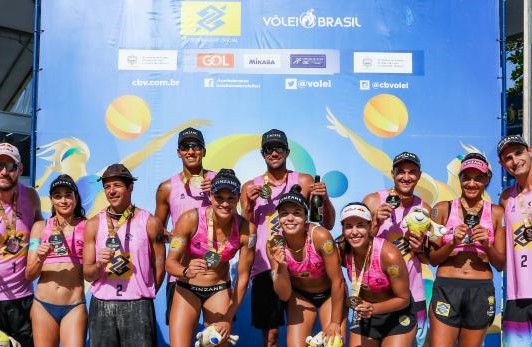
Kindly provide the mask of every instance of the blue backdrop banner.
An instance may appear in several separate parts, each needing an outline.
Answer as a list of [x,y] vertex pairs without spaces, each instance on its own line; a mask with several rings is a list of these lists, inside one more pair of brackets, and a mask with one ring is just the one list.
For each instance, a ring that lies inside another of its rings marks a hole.
[[[242,182],[261,174],[266,169],[259,151],[261,134],[274,127],[286,131],[290,141],[289,168],[322,176],[337,211],[349,201],[361,200],[366,194],[391,185],[391,158],[404,150],[415,152],[421,157],[423,174],[416,192],[430,204],[455,197],[461,192],[457,176],[461,156],[474,150],[486,154],[495,168],[489,195],[497,202],[500,189],[495,146],[500,134],[500,106],[498,1],[436,1],[402,0],[359,1],[282,0],[202,1],[153,0],[85,1],[54,0],[42,2],[42,26],[38,107],[36,184],[42,196],[43,209],[49,213],[48,184],[60,172],[71,174],[79,184],[85,207],[90,216],[107,205],[98,177],[109,163],[122,162],[140,179],[135,185],[134,203],[153,212],[157,185],[182,169],[176,153],[177,133],[188,125],[202,129],[208,148],[203,165],[209,169],[234,168]],[[242,346],[258,345],[260,331],[250,328],[250,308],[248,295],[233,326]],[[168,328],[164,322],[165,299],[163,286],[156,300],[160,346],[168,342]],[[501,281],[496,273],[498,315],[485,344],[499,346]],[[433,270],[425,267],[424,274],[429,299],[433,280]],[[333,231],[335,237],[340,231],[338,221]]]

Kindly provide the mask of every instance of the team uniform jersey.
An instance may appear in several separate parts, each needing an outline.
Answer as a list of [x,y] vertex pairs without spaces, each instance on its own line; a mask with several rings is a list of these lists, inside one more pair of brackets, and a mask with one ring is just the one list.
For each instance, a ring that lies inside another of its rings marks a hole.
[[[64,246],[66,247],[67,255],[59,255],[52,249],[42,264],[65,263],[71,263],[82,264],[84,240],[84,232],[86,220],[80,220],[78,224],[74,228],[71,234],[67,235],[64,239]],[[50,218],[45,223],[45,227],[41,234],[41,243],[49,243],[49,237],[53,234],[54,222],[54,218]]]
[[[116,234],[120,241],[121,245],[120,249],[116,251],[112,260],[102,272],[102,276],[92,283],[92,295],[101,300],[125,300],[150,299],[155,297],[155,284],[153,270],[151,264],[151,248],[147,230],[147,224],[151,214],[147,211],[139,208],[135,208],[133,217],[121,225]],[[106,248],[106,241],[108,237],[108,231],[106,211],[102,210],[98,215],[99,223],[96,239],[96,255],[101,248]]]
[[520,193],[516,183],[511,189],[505,210],[506,260],[506,271],[505,275],[506,285],[506,302],[503,320],[503,341],[505,346],[532,346],[532,287],[529,282],[532,277],[532,241],[525,240],[524,233],[524,220],[531,209],[532,201],[532,192]]
[[[0,217],[0,245],[1,249],[0,256],[0,301],[4,301],[24,298],[33,295],[33,287],[31,282],[26,280],[25,275],[25,271],[27,263],[27,256],[29,236],[35,217],[30,189],[21,184],[17,185],[17,205],[16,231],[12,236],[7,232],[4,220]],[[10,224],[13,224],[12,217],[13,205],[3,202],[2,204],[5,210],[5,214]]]
[[[266,253],[266,244],[271,234],[281,232],[278,215],[276,208],[281,196],[289,191],[292,186],[298,183],[299,179],[299,173],[291,171],[288,172],[285,184],[278,186],[271,186],[272,193],[270,199],[266,199],[258,197],[255,203],[251,220],[257,227],[257,237],[255,258],[251,273],[252,278],[261,273],[271,269]],[[254,179],[253,184],[262,186],[264,182],[263,176],[259,176]]]
[[[391,289],[391,285],[388,276],[383,272],[381,264],[381,255],[384,239],[378,238],[374,238],[371,254],[367,268],[362,276],[362,288],[369,292],[380,293],[388,291]],[[353,281],[352,277],[353,255],[350,253],[345,255],[343,261],[344,265],[347,269],[349,280]]]
[[[458,213],[462,207],[459,199],[456,199],[451,202],[451,207],[446,225],[448,231],[442,238],[442,244],[452,243],[454,236],[454,228],[465,223]],[[480,219],[479,224],[488,230],[488,244],[492,247],[495,237],[494,228],[492,218],[492,205],[489,201],[484,201],[482,209],[482,213]],[[484,255],[486,254],[484,247],[479,241],[473,243],[456,245],[451,254],[455,254],[461,252],[471,252]]]

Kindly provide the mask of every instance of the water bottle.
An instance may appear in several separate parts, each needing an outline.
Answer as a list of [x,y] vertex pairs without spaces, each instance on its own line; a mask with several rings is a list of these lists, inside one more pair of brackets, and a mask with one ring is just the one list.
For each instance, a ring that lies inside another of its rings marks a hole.
[[[315,222],[321,222],[323,217],[323,200],[321,196],[317,195],[313,195],[311,199],[310,206],[310,221]],[[314,179],[315,184],[320,182],[320,176],[316,175]]]

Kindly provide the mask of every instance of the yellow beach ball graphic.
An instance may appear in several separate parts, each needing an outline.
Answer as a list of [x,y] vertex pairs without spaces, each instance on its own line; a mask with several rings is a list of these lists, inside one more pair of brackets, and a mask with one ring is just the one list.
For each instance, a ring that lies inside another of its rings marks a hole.
[[114,136],[122,140],[131,140],[143,135],[149,128],[151,121],[151,113],[148,104],[140,97],[132,95],[123,95],[112,101],[107,108],[105,115],[105,120],[107,128]]
[[371,98],[366,104],[363,112],[365,125],[374,135],[385,138],[389,138],[399,135],[405,128],[408,122],[408,111],[402,100],[395,96],[390,94],[380,94]]

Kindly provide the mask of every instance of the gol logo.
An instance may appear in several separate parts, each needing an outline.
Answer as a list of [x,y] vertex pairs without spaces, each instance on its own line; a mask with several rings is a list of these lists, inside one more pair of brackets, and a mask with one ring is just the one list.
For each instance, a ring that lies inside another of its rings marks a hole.
[[198,68],[234,68],[234,54],[224,53],[201,53],[197,55],[197,64]]

